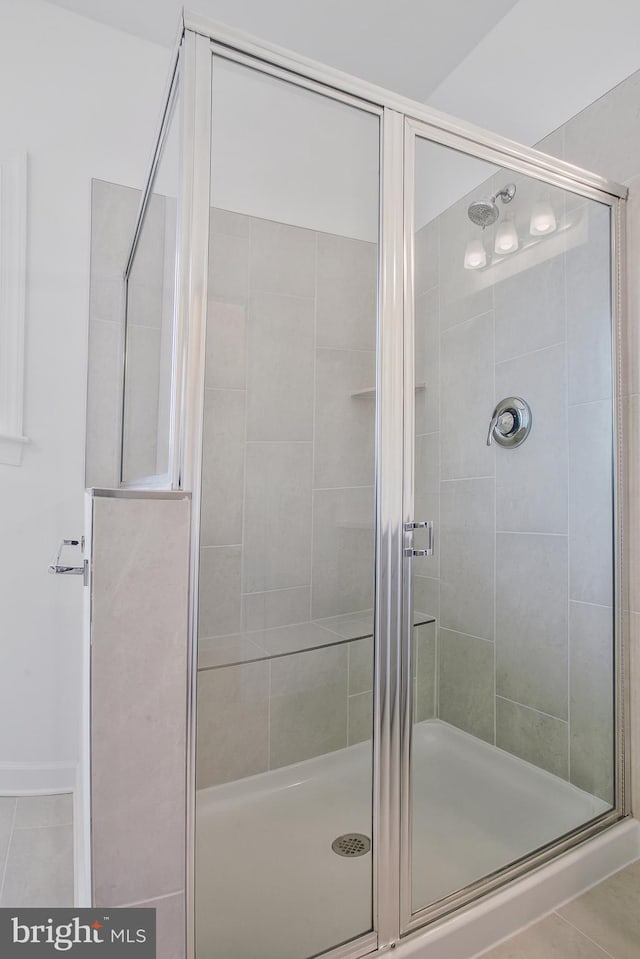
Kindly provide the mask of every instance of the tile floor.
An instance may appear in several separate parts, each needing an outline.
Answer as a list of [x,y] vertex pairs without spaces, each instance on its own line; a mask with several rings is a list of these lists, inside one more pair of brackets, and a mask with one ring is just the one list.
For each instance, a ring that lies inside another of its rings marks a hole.
[[71,793],[59,795],[20,797],[0,797],[0,907],[72,906],[74,902],[73,823],[73,801]]
[[638,959],[640,955],[640,860],[638,860],[515,936],[482,955],[482,959]]

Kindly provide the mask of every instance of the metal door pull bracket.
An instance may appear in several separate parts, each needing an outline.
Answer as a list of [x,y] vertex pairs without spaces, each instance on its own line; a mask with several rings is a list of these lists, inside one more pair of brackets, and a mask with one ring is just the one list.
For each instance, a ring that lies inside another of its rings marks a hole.
[[84,536],[80,540],[74,539],[63,539],[60,544],[54,559],[48,567],[48,572],[52,574],[61,575],[84,575],[85,571],[85,562],[80,566],[70,566],[61,564],[61,556],[65,547],[75,547],[79,546],[84,550]]

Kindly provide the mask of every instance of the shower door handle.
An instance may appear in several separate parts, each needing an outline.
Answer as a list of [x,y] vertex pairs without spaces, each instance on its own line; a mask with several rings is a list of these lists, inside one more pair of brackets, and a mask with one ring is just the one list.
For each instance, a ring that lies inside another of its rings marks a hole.
[[48,566],[49,573],[57,575],[82,575],[86,577],[86,573],[87,561],[85,560],[81,566],[72,566],[60,563],[63,550],[67,547],[79,547],[84,551],[84,536],[80,540],[74,539],[63,539],[52,562]]
[[411,546],[405,549],[405,555],[411,557],[427,557],[433,555],[434,541],[433,521],[407,522],[404,527],[406,533],[412,533],[416,530],[425,529],[428,535],[427,546],[425,549],[416,549]]

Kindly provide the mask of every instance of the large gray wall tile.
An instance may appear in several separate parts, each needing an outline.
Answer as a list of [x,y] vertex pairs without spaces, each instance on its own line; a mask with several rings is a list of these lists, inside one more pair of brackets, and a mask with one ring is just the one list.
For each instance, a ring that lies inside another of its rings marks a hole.
[[568,778],[568,724],[538,711],[509,701],[498,696],[496,700],[496,743],[498,747],[562,778]]
[[494,743],[494,647],[492,642],[440,628],[439,634],[438,657],[439,680],[438,705],[439,718],[487,742]]
[[89,358],[87,392],[86,448],[85,455],[86,468],[85,483],[87,487],[114,487],[119,483],[120,453],[120,426],[122,415],[122,370],[124,315],[124,291],[123,274],[132,238],[140,197],[139,191],[103,181],[93,179],[91,197],[91,254],[89,310]]
[[377,244],[349,238],[318,233],[317,286],[317,333],[316,346],[334,349],[375,350],[376,342],[377,310]]
[[281,589],[242,594],[242,630],[259,630],[299,623],[307,622],[310,618],[311,586],[305,586],[288,589]]
[[362,693],[348,696],[348,746],[358,743],[372,740],[373,736],[373,691],[369,691]]
[[527,270],[523,270],[494,286],[495,307],[496,363],[530,352],[557,344],[565,340],[565,275],[564,256],[548,260]]
[[568,533],[568,451],[565,352],[563,344],[531,353],[496,366],[496,401],[508,396],[520,396],[529,403],[532,413],[532,429],[524,444],[516,449],[496,447],[496,522],[498,530],[533,532]]
[[640,612],[640,395],[637,394],[626,398],[623,404],[623,437],[625,468],[625,490],[623,504],[628,531],[626,547],[626,560],[629,565],[628,588],[628,609],[634,612]]
[[569,407],[569,452],[570,472],[569,476],[570,586],[571,599],[607,606],[613,605],[612,566],[613,547],[612,502],[612,414],[610,400]]
[[567,716],[568,646],[567,537],[535,534],[498,533],[496,545],[496,691],[499,695],[566,720]]
[[223,546],[240,544],[242,540],[243,495],[245,440],[245,392],[241,390],[206,389],[204,395],[203,447],[202,470],[202,496],[200,526],[200,546]]
[[227,303],[210,299],[208,303],[207,318],[205,376],[205,386],[214,388],[244,389],[246,384],[246,307],[242,304]]
[[570,779],[576,786],[613,804],[614,740],[614,671],[613,612],[611,608],[571,602],[570,610]]
[[[640,325],[637,320],[640,315],[640,271],[627,268],[627,288],[628,296],[626,309],[623,318],[623,331],[622,384],[623,394],[640,394]],[[626,205],[627,223],[626,248],[633,253],[640,249],[640,173],[629,182],[629,195]]]
[[210,235],[220,235],[249,237],[250,233],[250,217],[246,215],[220,208],[212,207],[210,211]]
[[250,592],[310,585],[312,443],[248,443],[247,448],[245,498],[244,572],[243,592]]
[[242,305],[246,302],[249,291],[249,239],[241,236],[212,234],[210,238],[208,283],[207,294],[209,298]]
[[[421,612],[430,614],[439,620],[440,596],[440,584],[439,579],[417,575],[414,574],[413,585],[413,595],[414,609]],[[436,535],[440,534],[440,530],[436,530]]]
[[316,619],[371,608],[373,604],[374,557],[374,500],[372,488],[357,489],[315,490],[314,496],[312,591],[312,618]]
[[611,393],[611,315],[609,207],[593,202],[581,208],[588,230],[587,241],[567,251],[566,261],[567,334],[569,381],[569,402],[573,404],[608,398]]
[[476,479],[445,482],[441,484],[440,555],[440,622],[442,626],[486,639],[493,639],[494,617],[494,479]]
[[442,479],[451,479],[494,475],[494,450],[486,445],[487,431],[493,406],[494,375],[493,312],[488,312],[443,332],[441,339],[440,371],[441,387],[441,407],[440,414]]
[[638,167],[637,158],[640,151],[640,133],[637,122],[637,106],[640,93],[640,74],[636,72],[567,122],[564,127],[565,141],[565,160],[587,169],[604,171],[605,175],[622,182],[637,173]]
[[356,695],[373,689],[374,681],[374,641],[371,637],[348,642],[349,670],[349,695]]
[[318,349],[316,353],[314,458],[315,464],[314,486],[318,488],[368,486],[374,482],[374,451],[375,405],[372,399],[352,396],[354,392],[375,386],[376,359],[374,351],[338,350]]
[[439,271],[440,287],[440,318],[443,331],[493,309],[493,287],[483,271],[463,269],[465,247],[470,239],[482,239],[488,252],[492,249],[494,228],[490,227],[483,232],[470,224],[467,213],[467,206],[472,197],[468,196],[448,209],[439,217],[440,237]]
[[439,218],[435,218],[416,232],[414,239],[414,289],[416,297],[437,285],[439,281]]
[[415,383],[417,388],[415,398],[415,434],[429,433],[439,430],[440,414],[440,332],[439,309],[439,289],[435,287],[416,298],[415,305],[415,328],[414,332],[415,352]]
[[238,779],[264,771],[268,768],[269,662],[263,661],[200,671],[198,675],[197,736],[197,787],[202,788]]
[[344,645],[306,652],[274,659],[271,665],[270,739],[270,767],[275,768],[297,762],[344,747],[347,743],[347,705],[348,687],[347,649]]
[[247,439],[261,441],[311,441],[313,437],[314,304],[312,299],[262,293],[251,297],[249,309],[247,376],[248,401],[247,422]]
[[437,684],[436,667],[436,630],[435,623],[430,623],[414,628],[415,686],[414,718],[415,723],[436,717],[436,688]]
[[133,235],[140,199],[140,191],[105,181],[94,179],[92,183],[91,202],[91,274],[119,277],[123,274]]
[[[440,433],[432,433],[415,437],[414,477],[414,514],[417,521],[433,521],[434,528],[433,555],[428,557],[415,557],[413,565],[414,576],[437,577],[439,573],[440,538],[439,534],[440,512]],[[417,530],[414,536],[415,548],[421,548],[424,534]]]
[[92,579],[92,686],[91,787],[95,902],[114,906],[167,894],[185,887],[184,856],[188,604],[190,505],[188,498],[175,496],[168,499],[114,499],[96,496],[93,501]]
[[127,332],[127,364],[125,386],[123,477],[128,480],[154,475],[157,471],[158,419],[158,406],[160,379],[160,358],[161,336],[160,329],[140,326],[130,326]]
[[186,952],[186,922],[185,897],[183,891],[173,895],[138,903],[137,908],[152,908],[156,910],[156,941],[157,959],[184,959]]
[[315,294],[316,234],[309,230],[261,219],[251,218],[251,252],[250,256],[251,288],[252,293],[265,292],[312,298]]
[[210,547],[200,550],[199,605],[199,637],[233,634],[240,631],[240,606],[242,550],[240,546]]
[[119,484],[120,446],[120,427],[122,415],[122,348],[123,326],[115,322],[109,322],[90,317],[88,367],[88,382],[85,451],[86,461],[85,482],[87,487],[115,487]]

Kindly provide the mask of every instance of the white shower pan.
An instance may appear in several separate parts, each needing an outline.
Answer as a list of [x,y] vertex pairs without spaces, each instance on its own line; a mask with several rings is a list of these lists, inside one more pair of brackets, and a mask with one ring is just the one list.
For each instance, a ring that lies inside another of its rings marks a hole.
[[[367,742],[228,784],[198,791],[196,858],[198,959],[305,959],[371,929],[371,852],[357,858],[343,858],[332,851],[331,842],[341,834],[355,832],[371,836],[371,742]],[[440,721],[430,720],[414,726],[413,870],[414,909],[422,907],[495,871],[607,811],[608,805],[563,780]],[[411,955],[419,956],[418,943],[433,930],[407,943]],[[637,854],[630,847],[629,861]]]

